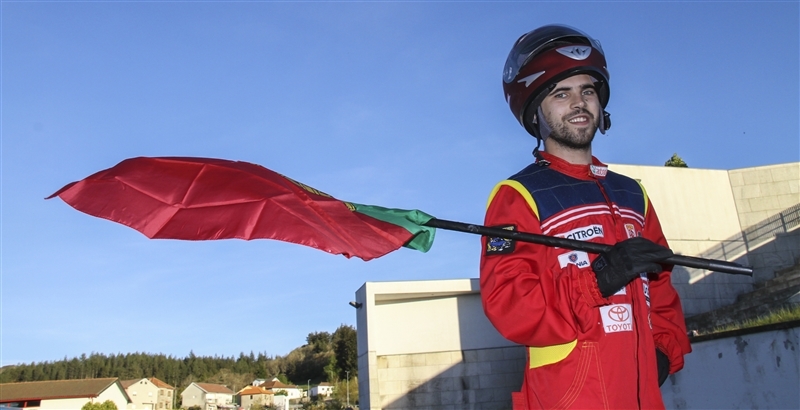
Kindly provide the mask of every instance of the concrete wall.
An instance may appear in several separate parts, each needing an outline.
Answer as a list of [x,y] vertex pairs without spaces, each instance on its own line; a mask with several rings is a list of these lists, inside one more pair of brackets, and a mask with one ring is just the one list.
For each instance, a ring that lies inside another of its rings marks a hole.
[[517,346],[511,347],[479,349],[399,355],[376,356],[379,385],[379,402],[370,401],[370,407],[362,404],[362,408],[401,409],[490,409],[505,410],[511,408],[511,392],[519,390],[526,361],[524,348]]
[[800,229],[796,228],[788,233],[779,233],[774,236],[774,240],[763,243],[751,249],[748,258],[754,267],[754,280],[756,283],[765,281],[773,278],[775,271],[783,267],[788,267],[800,263]]
[[730,177],[730,183],[739,215],[740,225],[744,228],[752,226],[800,202],[800,163],[790,163],[733,170],[729,171]]
[[39,409],[65,410],[78,410],[88,403],[102,403],[109,400],[115,403],[118,409],[126,409],[128,404],[128,400],[120,384],[117,382],[102,392],[95,398],[70,398],[64,399],[42,400]]
[[510,392],[519,389],[526,358],[524,349],[504,339],[492,326],[483,313],[477,279],[365,283],[356,293],[356,302],[362,304],[357,310],[359,384],[359,403],[361,409],[423,409],[427,408],[448,409],[510,409]]
[[671,409],[800,409],[800,328],[796,327],[786,330],[780,330],[694,343],[692,353],[687,355],[684,370],[669,377],[661,389],[666,408]]
[[[82,408],[85,404],[90,402],[90,400],[86,398],[75,398],[71,399],[62,399],[46,400],[42,400],[39,409],[44,410],[78,410]],[[119,404],[117,404],[119,409]]]
[[98,397],[93,400],[93,402],[98,403],[103,403],[108,400],[109,400],[115,403],[118,409],[125,409],[128,403],[128,398],[119,382],[118,381],[99,394]]
[[[483,313],[475,279],[464,280],[366,283],[357,293],[356,301],[363,304],[357,311],[358,324],[359,402],[361,409],[421,409],[425,410],[488,409],[511,409],[511,393],[520,389],[526,360],[524,348],[505,341],[491,326]],[[675,409],[800,408],[800,328],[787,329],[695,343],[691,354],[687,355],[684,370],[670,377],[661,389],[666,407]],[[438,339],[447,339],[448,350],[420,350],[420,343],[408,343],[413,349],[402,348],[395,338],[411,341],[422,340],[440,346]],[[366,323],[391,322],[394,328],[390,336],[371,333]],[[453,337],[450,326],[437,327],[449,323],[458,323],[457,339]],[[446,300],[453,309],[437,309]],[[404,313],[402,319],[395,316],[398,308]],[[417,326],[428,321],[435,326]],[[391,310],[382,309],[388,304],[393,306]]]

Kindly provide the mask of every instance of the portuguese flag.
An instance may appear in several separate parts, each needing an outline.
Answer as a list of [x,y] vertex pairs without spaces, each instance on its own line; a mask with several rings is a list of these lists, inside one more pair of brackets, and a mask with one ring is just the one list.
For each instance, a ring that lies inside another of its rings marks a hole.
[[331,253],[368,260],[382,256],[403,246],[425,252],[430,250],[436,229],[422,225],[434,218],[420,211],[384,208],[341,201],[327,194],[256,164],[218,159],[178,157],[139,157],[125,160],[113,167],[96,173],[82,180],[66,185],[47,199],[57,196],[79,211],[128,226],[139,231],[149,238],[190,240],[241,239],[273,239],[305,245]]

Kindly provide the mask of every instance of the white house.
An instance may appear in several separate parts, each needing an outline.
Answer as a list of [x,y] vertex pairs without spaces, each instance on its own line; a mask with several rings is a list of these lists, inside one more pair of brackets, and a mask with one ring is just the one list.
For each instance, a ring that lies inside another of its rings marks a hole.
[[234,392],[225,386],[216,384],[204,383],[196,383],[192,382],[181,394],[182,400],[182,408],[188,408],[194,406],[199,406],[204,410],[218,410],[224,408],[231,408],[234,403]]
[[121,384],[127,393],[132,402],[128,404],[127,410],[137,410],[141,409],[148,410],[171,409],[174,408],[174,387],[154,377],[121,381]]
[[332,395],[333,391],[333,386],[327,382],[323,382],[318,385],[312,388],[310,394],[312,397],[319,396],[328,396]]
[[258,386],[247,386],[237,393],[241,407],[248,410],[254,405],[268,406],[273,405],[274,392]]
[[288,399],[299,399],[303,397],[303,393],[301,389],[294,385],[287,385],[281,382],[277,378],[273,378],[271,381],[265,382],[258,386],[268,390],[279,396],[281,391],[286,392]]
[[89,379],[45,381],[0,384],[0,406],[12,407],[63,410],[80,410],[86,403],[102,403],[106,401],[112,401],[120,409],[126,409],[131,401],[117,378],[103,378],[99,379]]
[[274,398],[273,407],[278,410],[290,410],[290,398],[287,396],[275,396]]

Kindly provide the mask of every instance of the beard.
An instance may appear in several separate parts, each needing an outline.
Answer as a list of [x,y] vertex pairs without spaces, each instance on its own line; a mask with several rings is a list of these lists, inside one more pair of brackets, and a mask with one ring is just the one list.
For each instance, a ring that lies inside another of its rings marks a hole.
[[[583,109],[579,109],[562,117],[558,123],[554,124],[546,118],[545,119],[550,127],[551,132],[548,138],[552,140],[560,145],[573,150],[585,150],[590,148],[598,127],[597,121],[595,117],[590,111]],[[567,119],[579,114],[583,114],[589,117],[592,126],[578,129],[570,129]]]

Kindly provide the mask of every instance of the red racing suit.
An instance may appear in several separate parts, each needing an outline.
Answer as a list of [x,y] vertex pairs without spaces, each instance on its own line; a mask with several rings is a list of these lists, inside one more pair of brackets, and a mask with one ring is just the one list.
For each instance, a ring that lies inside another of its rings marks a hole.
[[[595,409],[664,408],[658,383],[656,347],[668,356],[671,374],[683,368],[683,356],[691,351],[679,297],[671,283],[669,269],[657,274],[644,274],[610,297],[602,298],[590,263],[597,256],[583,252],[498,238],[484,238],[480,269],[481,294],[485,313],[498,331],[509,340],[527,347],[528,358],[522,390],[513,394],[514,409],[566,408]],[[496,186],[490,197],[485,220],[485,225],[533,233],[612,244],[634,236],[641,236],[667,247],[658,218],[643,188],[633,179],[611,172],[594,157],[592,165],[575,165],[543,152],[543,157],[549,165],[537,162]]]

